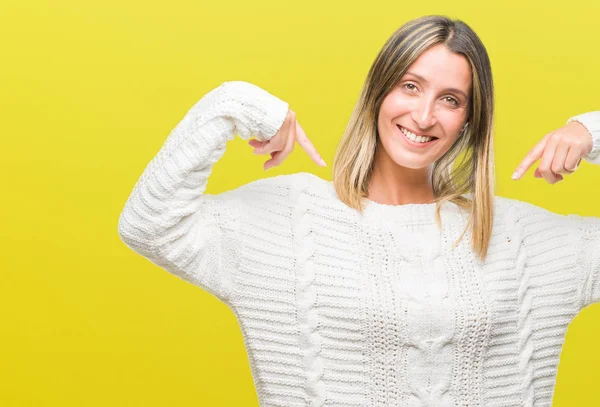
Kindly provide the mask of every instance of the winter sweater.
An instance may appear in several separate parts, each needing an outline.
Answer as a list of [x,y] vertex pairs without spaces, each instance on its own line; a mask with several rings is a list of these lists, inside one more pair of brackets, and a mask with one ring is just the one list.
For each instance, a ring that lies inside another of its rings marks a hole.
[[[142,173],[125,204],[118,223],[118,233],[127,246],[160,267],[216,296],[234,312],[242,333],[260,406],[351,406],[360,407],[407,406],[450,407],[550,406],[561,349],[569,323],[585,306],[600,301],[600,218],[556,214],[531,204],[498,196],[494,198],[494,224],[487,258],[481,263],[470,248],[471,232],[467,232],[456,249],[451,247],[464,229],[467,216],[455,204],[443,204],[441,232],[434,221],[435,204],[386,205],[367,200],[363,215],[340,202],[331,183],[307,172],[275,176],[254,181],[233,190],[213,195],[204,193],[212,167],[223,156],[227,142],[236,136],[267,140],[275,134],[286,117],[289,105],[256,85],[231,80],[210,91],[189,110]],[[592,133],[594,149],[585,159],[600,164],[600,111],[577,117]]]

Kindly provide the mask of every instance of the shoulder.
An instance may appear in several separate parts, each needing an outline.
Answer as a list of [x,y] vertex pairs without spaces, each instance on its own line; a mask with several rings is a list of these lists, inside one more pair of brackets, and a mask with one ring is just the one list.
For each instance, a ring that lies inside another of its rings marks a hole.
[[498,222],[507,221],[511,223],[518,224],[527,229],[543,231],[555,228],[559,228],[565,231],[575,228],[579,228],[579,224],[582,217],[575,214],[561,214],[532,203],[511,198],[499,196],[494,196],[494,216]]
[[314,174],[302,172],[287,174],[268,177],[258,179],[243,185],[235,189],[219,194],[217,199],[232,201],[253,206],[258,205],[262,206],[271,204],[288,206],[293,204],[297,198],[298,193],[302,191],[307,191],[321,195],[328,194],[330,182],[323,179]]
[[522,215],[529,213],[542,213],[547,212],[548,214],[553,213],[548,210],[544,208],[528,202],[502,196],[494,196],[494,209],[496,214],[500,216],[513,215],[517,216]]
[[283,190],[294,191],[305,189],[321,190],[327,186],[328,182],[314,174],[306,172],[299,172],[295,173],[279,175],[271,177],[262,178],[246,184],[236,189],[241,192],[263,192],[267,193],[271,191],[279,191]]

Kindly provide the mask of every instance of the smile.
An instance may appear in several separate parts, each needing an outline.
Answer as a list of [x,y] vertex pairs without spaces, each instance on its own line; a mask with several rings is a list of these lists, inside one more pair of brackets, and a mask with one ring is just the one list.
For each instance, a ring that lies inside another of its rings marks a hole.
[[428,147],[440,139],[433,137],[425,137],[415,136],[413,133],[401,126],[397,125],[397,127],[402,137],[401,138],[406,141],[410,145],[416,147],[421,147],[419,148]]

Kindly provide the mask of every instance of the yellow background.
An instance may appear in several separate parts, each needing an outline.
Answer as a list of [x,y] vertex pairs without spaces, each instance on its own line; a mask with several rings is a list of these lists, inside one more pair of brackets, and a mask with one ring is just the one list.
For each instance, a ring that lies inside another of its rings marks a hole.
[[[377,2],[319,1],[105,1],[101,2],[33,0],[5,2],[0,9],[1,58],[0,63],[2,222],[0,229],[0,406],[258,406],[242,338],[233,313],[213,296],[165,272],[126,247],[117,236],[117,218],[136,180],[171,130],[193,104],[207,92],[227,79],[251,81],[290,103],[307,134],[330,166],[318,168],[299,147],[282,166],[263,173],[264,156],[255,156],[243,140],[235,139],[214,169],[207,192],[218,193],[265,176],[308,170],[328,180],[335,150],[373,58],[388,37],[404,22],[424,14],[444,14],[465,20],[479,34],[490,53],[497,93],[496,150],[498,195],[528,201],[557,212],[600,216],[600,167],[584,163],[578,173],[553,186],[533,177],[533,167],[521,181],[511,181],[511,174],[524,155],[545,134],[563,125],[569,116],[600,108],[598,33],[600,3],[596,0],[560,2],[509,0],[500,5],[482,5],[480,1]],[[559,371],[553,406],[600,406],[600,304],[586,308],[570,326]]]

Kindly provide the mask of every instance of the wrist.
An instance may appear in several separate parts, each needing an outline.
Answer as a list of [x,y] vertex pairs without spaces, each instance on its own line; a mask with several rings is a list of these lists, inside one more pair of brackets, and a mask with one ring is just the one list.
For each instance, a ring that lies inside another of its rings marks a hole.
[[572,117],[568,119],[567,123],[570,123],[574,121],[580,123],[588,132],[592,141],[592,147],[588,154],[582,158],[586,161],[600,165],[600,111],[594,111]]

